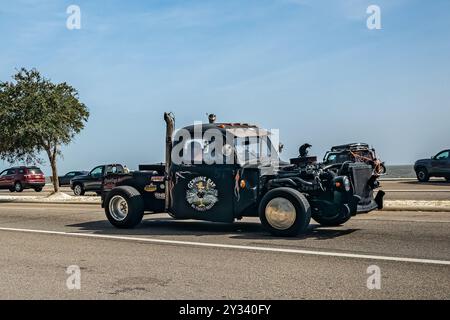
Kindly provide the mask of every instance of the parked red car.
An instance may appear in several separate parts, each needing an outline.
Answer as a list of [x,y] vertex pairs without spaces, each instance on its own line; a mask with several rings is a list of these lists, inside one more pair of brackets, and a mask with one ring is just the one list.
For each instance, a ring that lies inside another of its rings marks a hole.
[[24,166],[19,167],[15,167],[11,168],[5,170],[0,173],[0,189],[7,189],[13,192],[21,192],[25,189],[33,189],[37,192],[41,192],[45,184],[45,178],[43,173],[40,168],[33,166],[28,167]]

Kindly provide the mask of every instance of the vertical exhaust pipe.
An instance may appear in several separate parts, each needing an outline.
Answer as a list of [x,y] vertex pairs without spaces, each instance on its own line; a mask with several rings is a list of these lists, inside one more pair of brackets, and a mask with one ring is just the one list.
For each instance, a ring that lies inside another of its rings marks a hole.
[[166,178],[165,185],[165,210],[167,213],[170,206],[171,198],[170,200],[171,188],[171,180],[170,182],[171,177],[169,176],[172,159],[171,159],[173,143],[172,137],[173,135],[175,124],[175,118],[173,114],[165,112],[164,115],[164,119],[166,123],[166,127],[165,158],[165,174]]

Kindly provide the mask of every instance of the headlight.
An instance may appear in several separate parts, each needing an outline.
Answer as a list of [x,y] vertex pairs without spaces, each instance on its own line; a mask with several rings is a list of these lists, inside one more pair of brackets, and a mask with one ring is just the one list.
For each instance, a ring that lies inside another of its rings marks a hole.
[[342,177],[337,177],[334,182],[335,184],[336,189],[344,190],[348,193],[351,189],[351,184],[350,179],[346,176],[340,176]]
[[350,179],[346,176],[343,177],[343,182],[345,190],[345,191],[349,192],[351,188],[351,184]]

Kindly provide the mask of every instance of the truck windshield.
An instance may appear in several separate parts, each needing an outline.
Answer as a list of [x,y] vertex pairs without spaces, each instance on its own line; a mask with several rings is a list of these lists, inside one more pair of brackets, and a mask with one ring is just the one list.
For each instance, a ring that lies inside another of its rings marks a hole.
[[270,138],[267,136],[258,136],[254,137],[236,137],[235,140],[235,145],[234,145],[237,163],[244,166],[249,165],[269,165],[275,161],[279,161],[279,156],[277,151],[273,147]]
[[192,139],[188,140],[183,144],[182,153],[182,164],[238,164],[242,166],[253,165],[269,165],[273,162],[279,160],[278,152],[272,146],[270,139],[267,137],[234,137],[232,145],[225,142],[219,146],[215,145],[212,147],[214,141],[206,141],[202,139]]
[[329,164],[337,164],[346,162],[351,160],[349,153],[344,152],[338,153],[337,153],[330,152],[326,154],[324,161],[324,163]]

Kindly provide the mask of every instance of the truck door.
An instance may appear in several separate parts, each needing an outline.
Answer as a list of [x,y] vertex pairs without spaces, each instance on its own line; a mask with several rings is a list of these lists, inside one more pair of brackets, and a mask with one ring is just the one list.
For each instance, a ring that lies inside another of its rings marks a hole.
[[100,166],[95,168],[91,171],[85,184],[85,189],[88,190],[100,190],[101,188],[103,174],[105,170],[105,166]]
[[449,169],[450,163],[449,164],[450,158],[450,151],[444,151],[440,153],[439,153],[432,162],[433,170],[436,174],[443,176],[450,174],[450,167]]
[[234,169],[232,165],[198,165],[186,166],[172,166],[171,175],[173,183],[170,211],[176,218],[185,219],[193,219],[220,222],[234,222],[234,189],[235,183],[234,179],[235,173]]

